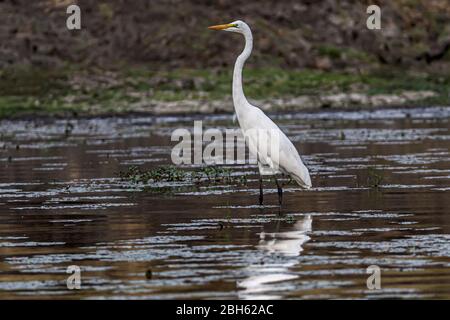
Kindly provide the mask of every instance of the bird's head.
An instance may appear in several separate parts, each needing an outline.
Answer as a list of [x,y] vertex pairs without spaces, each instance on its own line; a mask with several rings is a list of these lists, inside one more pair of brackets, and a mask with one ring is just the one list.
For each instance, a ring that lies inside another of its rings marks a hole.
[[238,33],[244,34],[246,31],[250,31],[250,29],[248,25],[244,22],[239,20],[226,24],[225,24],[210,26],[211,27],[207,27],[212,30],[220,30]]

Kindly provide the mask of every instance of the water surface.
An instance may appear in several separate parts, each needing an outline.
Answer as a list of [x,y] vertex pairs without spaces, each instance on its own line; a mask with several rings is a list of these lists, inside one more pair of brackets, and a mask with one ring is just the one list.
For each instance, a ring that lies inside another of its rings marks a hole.
[[[294,185],[286,185],[282,215],[278,213],[276,188],[273,181],[265,181],[265,207],[258,206],[258,188],[256,168],[248,165],[228,165],[234,175],[248,175],[248,184],[231,182],[217,183],[164,182],[136,185],[120,179],[118,173],[134,164],[144,170],[170,163],[171,132],[178,127],[192,128],[194,120],[204,120],[204,128],[235,128],[231,116],[98,118],[94,119],[0,121],[0,298],[126,298],[141,299],[182,298],[240,298],[244,299],[323,298],[450,298],[450,128],[450,108],[435,107],[422,109],[303,113],[273,116],[300,150],[312,176],[313,188],[305,192]],[[80,290],[67,290],[67,268],[70,264],[81,267],[82,283]],[[380,266],[382,276],[382,289],[368,290],[366,268],[372,265]],[[379,188],[373,185],[373,173],[382,179]]]

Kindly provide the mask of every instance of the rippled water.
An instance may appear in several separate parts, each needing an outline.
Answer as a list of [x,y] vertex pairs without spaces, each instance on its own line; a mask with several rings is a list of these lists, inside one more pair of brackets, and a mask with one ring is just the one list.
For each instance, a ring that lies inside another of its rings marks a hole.
[[[69,120],[0,121],[0,298],[257,298],[268,299],[293,298],[450,298],[450,108],[433,108],[345,112],[299,113],[275,116],[276,120],[300,149],[312,175],[313,189],[304,192],[293,185],[286,186],[282,216],[278,214],[276,189],[273,182],[265,181],[265,207],[259,207],[256,168],[244,165],[229,165],[235,175],[248,174],[248,185],[230,183],[192,184],[185,182],[136,185],[120,179],[117,173],[133,164],[145,169],[170,163],[172,129],[193,126],[193,120],[204,120],[204,127],[233,128],[232,116],[185,117],[137,117]],[[81,290],[67,290],[67,267],[71,265],[81,266]],[[368,290],[366,267],[377,264],[381,270],[381,290]],[[383,179],[378,189],[369,183],[373,169]]]

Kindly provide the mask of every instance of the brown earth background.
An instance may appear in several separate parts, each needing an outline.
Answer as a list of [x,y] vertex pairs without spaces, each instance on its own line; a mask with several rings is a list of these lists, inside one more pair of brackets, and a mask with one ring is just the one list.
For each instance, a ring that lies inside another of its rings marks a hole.
[[[238,19],[244,20],[252,26],[256,43],[250,65],[260,67],[276,65],[287,68],[313,68],[324,69],[363,68],[369,65],[379,64],[423,67],[427,65],[448,62],[447,52],[450,46],[450,2],[446,0],[388,0],[357,1],[353,0],[285,1],[241,1],[237,0],[197,1],[163,0],[139,1],[21,1],[0,1],[0,68],[18,65],[30,65],[48,68],[54,68],[69,63],[113,69],[123,65],[136,64],[146,64],[156,69],[217,67],[234,61],[239,43],[234,36],[218,37],[206,29],[208,25],[228,22]],[[366,29],[366,7],[371,4],[378,4],[382,9],[382,30],[376,31]],[[66,27],[66,7],[74,3],[80,6],[82,15],[82,29],[69,31]],[[336,48],[344,49],[344,54],[338,54]]]

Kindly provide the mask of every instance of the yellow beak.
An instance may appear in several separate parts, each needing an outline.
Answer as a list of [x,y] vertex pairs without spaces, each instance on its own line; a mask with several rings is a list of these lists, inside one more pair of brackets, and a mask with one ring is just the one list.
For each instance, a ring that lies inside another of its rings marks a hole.
[[223,24],[219,25],[209,26],[208,29],[215,30],[222,30],[232,27],[236,26],[233,24]]

